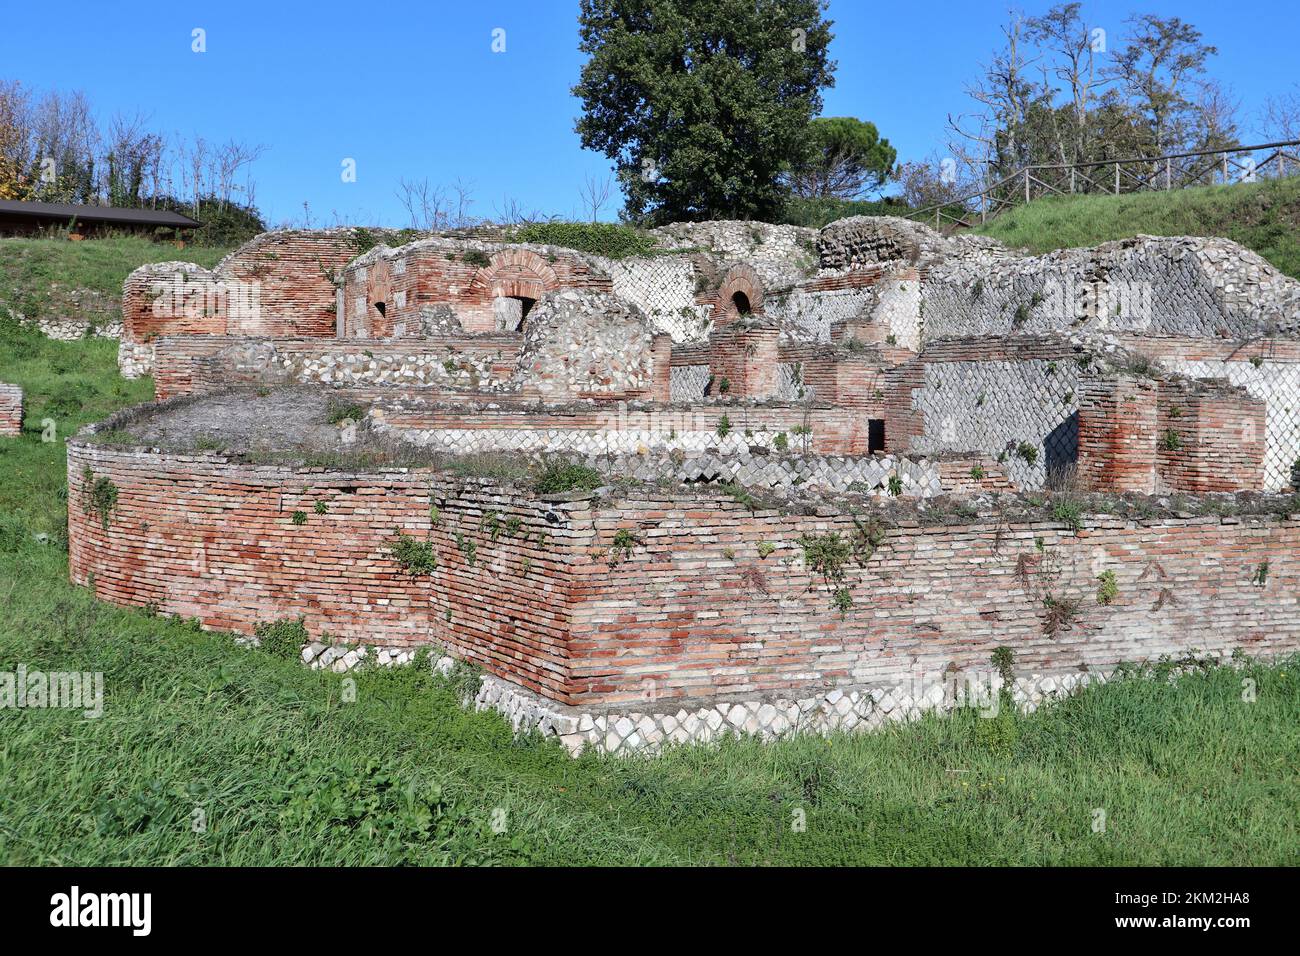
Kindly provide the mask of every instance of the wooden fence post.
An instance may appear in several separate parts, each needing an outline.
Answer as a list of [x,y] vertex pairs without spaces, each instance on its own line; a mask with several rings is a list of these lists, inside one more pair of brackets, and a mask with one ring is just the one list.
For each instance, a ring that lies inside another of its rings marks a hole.
[[1116,161],[1114,172],[1114,191],[1117,196],[1120,192],[1120,164]]

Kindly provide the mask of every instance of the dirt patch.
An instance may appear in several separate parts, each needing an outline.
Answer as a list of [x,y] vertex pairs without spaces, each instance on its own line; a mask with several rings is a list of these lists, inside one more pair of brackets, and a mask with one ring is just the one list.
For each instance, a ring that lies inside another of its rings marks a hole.
[[365,436],[364,414],[366,406],[354,404],[323,388],[290,387],[270,390],[236,390],[208,395],[199,400],[145,410],[137,419],[110,424],[106,439],[121,440],[128,436],[144,444],[173,449],[221,450],[235,452],[266,451],[293,451],[314,452],[339,450]]

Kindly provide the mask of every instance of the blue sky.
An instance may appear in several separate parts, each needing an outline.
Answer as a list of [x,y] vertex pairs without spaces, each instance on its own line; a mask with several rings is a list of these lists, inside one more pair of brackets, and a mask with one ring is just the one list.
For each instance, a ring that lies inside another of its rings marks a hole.
[[[569,93],[583,61],[577,50],[576,0],[514,0],[279,3],[63,2],[57,5],[0,0],[0,76],[41,89],[84,89],[100,114],[143,111],[157,128],[219,141],[233,137],[268,147],[255,168],[259,204],[272,224],[300,215],[306,200],[316,218],[403,225],[404,215],[393,193],[401,176],[450,183],[458,177],[473,183],[476,214],[490,216],[510,196],[526,207],[564,215],[576,213],[583,176],[608,172],[605,158],[582,150],[572,126],[579,107]],[[996,44],[1007,3],[831,0],[838,85],[825,93],[825,115],[853,115],[874,121],[905,158],[922,158],[942,145],[945,114],[963,108],[962,88]],[[1296,89],[1294,39],[1300,35],[1300,7],[1292,2],[1231,3],[1184,0],[1177,2],[1085,2],[1089,22],[1118,38],[1125,17],[1136,11],[1180,16],[1198,26],[1221,51],[1211,70],[1231,87],[1249,118],[1269,94]],[[207,53],[191,52],[191,30],[206,30]],[[357,182],[341,182],[341,162],[356,159]],[[506,30],[506,52],[491,52],[493,28]],[[1050,3],[1022,3],[1028,13],[1044,12]],[[615,196],[604,211],[610,219],[621,202]]]

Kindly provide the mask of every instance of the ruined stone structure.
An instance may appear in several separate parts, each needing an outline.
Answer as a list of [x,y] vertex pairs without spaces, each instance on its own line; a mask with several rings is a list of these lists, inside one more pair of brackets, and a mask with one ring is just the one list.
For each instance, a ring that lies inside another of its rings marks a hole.
[[12,384],[0,383],[0,436],[6,436],[15,437],[21,434],[24,410],[23,393],[20,386]]
[[[432,646],[487,672],[477,701],[579,749],[628,750],[740,731],[767,734],[867,727],[962,701],[998,646],[1013,650],[1026,705],[1103,676],[1120,661],[1199,653],[1278,652],[1300,646],[1293,469],[1300,454],[1300,285],[1224,240],[1143,238],[1038,258],[890,218],[849,218],[817,231],[748,223],[681,224],[656,231],[657,254],[617,261],[556,247],[442,235],[364,248],[356,231],[268,233],[206,273],[181,263],[147,267],[129,277],[121,364],[128,375],[152,370],[160,402],[118,414],[69,443],[71,574],[110,601],[158,608],[247,634],[260,622],[301,615],[313,639],[303,660],[338,670]],[[192,288],[242,282],[240,297],[191,308]]]

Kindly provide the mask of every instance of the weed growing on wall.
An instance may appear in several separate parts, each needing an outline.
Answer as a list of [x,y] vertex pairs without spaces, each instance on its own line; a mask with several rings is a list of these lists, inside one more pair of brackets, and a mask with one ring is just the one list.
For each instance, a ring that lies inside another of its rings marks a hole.
[[619,529],[614,535],[610,550],[610,565],[615,565],[630,558],[634,548],[640,544],[639,539],[628,529]]
[[258,623],[253,630],[261,650],[273,656],[285,659],[298,659],[302,649],[308,642],[309,636],[305,626],[305,617],[283,619],[272,622]]
[[1082,529],[1082,508],[1076,501],[1060,500],[1054,504],[1052,513],[1055,520],[1059,521],[1075,533]]
[[84,488],[83,493],[83,509],[86,514],[94,513],[98,515],[103,529],[108,530],[112,513],[116,509],[118,498],[118,489],[114,482],[106,476],[96,478],[90,468],[86,467],[83,473]]
[[1030,466],[1034,465],[1038,458],[1038,448],[1034,445],[1028,442],[1023,441],[1018,443],[1015,450],[1017,455]]
[[1098,575],[1097,580],[1099,584],[1097,594],[1097,600],[1099,604],[1108,605],[1112,603],[1118,595],[1119,591],[1116,575],[1113,570],[1107,570]]
[[433,542],[419,540],[398,530],[389,547],[392,557],[401,568],[413,578],[422,575],[430,574],[438,567]]
[[462,254],[462,260],[466,263],[480,268],[484,268],[491,265],[491,259],[485,252],[476,249],[472,249]]
[[346,420],[361,422],[365,417],[366,411],[362,405],[352,402],[343,402],[336,399],[330,399],[327,408],[327,414],[326,419],[328,424],[338,424]]
[[476,565],[477,555],[477,544],[471,539],[466,537],[457,531],[454,535],[458,551],[464,556],[468,565],[472,567]]
[[1068,628],[1076,619],[1080,609],[1080,602],[1076,600],[1054,596],[1049,594],[1043,599],[1044,612],[1043,631],[1046,636],[1053,638],[1062,630]]
[[554,494],[577,490],[591,491],[605,484],[605,480],[601,473],[590,467],[575,463],[554,460],[547,463],[544,469],[534,482],[534,491],[539,494]]
[[1181,435],[1175,430],[1171,428],[1165,431],[1161,437],[1161,447],[1168,451],[1177,451],[1183,447],[1183,441]]

